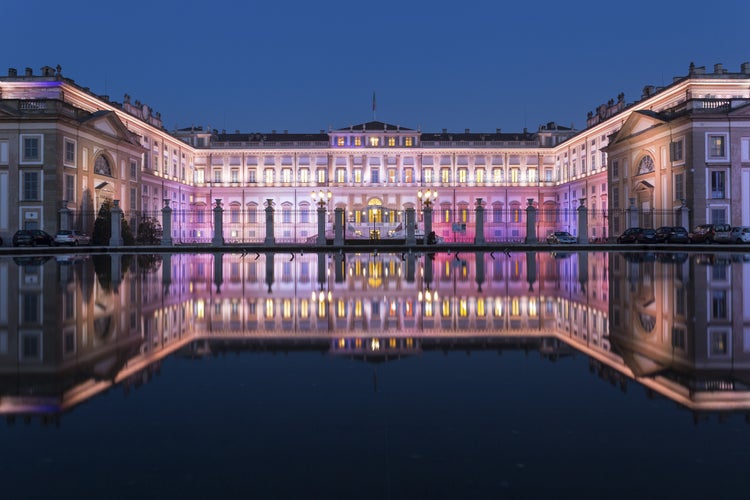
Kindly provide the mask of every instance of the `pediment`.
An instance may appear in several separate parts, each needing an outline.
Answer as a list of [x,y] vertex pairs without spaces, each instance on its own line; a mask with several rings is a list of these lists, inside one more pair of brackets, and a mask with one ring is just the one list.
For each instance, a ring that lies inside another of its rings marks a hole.
[[642,110],[634,112],[630,115],[618,133],[613,143],[623,142],[631,137],[653,128],[663,125],[667,120],[659,114],[651,111]]
[[136,145],[140,145],[133,133],[129,131],[113,111],[98,111],[81,120],[82,124],[86,125],[99,132],[118,140],[123,140]]

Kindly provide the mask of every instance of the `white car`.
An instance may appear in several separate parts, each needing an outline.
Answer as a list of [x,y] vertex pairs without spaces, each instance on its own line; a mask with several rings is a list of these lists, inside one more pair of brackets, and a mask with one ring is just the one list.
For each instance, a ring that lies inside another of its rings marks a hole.
[[90,237],[86,235],[75,230],[61,230],[56,233],[54,240],[55,244],[60,245],[70,245],[75,246],[82,245],[86,245],[90,244]]
[[750,226],[741,226],[739,227],[732,227],[729,238],[729,242],[736,243],[746,243],[750,242]]

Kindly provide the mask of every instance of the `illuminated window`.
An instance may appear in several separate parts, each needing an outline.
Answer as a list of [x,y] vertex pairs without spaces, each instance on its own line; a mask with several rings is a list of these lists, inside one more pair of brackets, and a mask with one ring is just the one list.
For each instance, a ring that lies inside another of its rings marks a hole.
[[443,299],[442,303],[441,312],[442,316],[445,317],[449,317],[451,314],[451,304],[450,299]]
[[317,175],[317,182],[320,183],[325,183],[327,178],[326,173],[326,169],[322,168],[318,168],[316,173]]
[[389,168],[388,171],[388,182],[393,183],[397,182],[397,169],[393,168]]
[[484,317],[486,313],[485,310],[485,299],[483,298],[478,298],[477,300],[476,315],[479,317]]
[[503,182],[504,176],[503,169],[501,168],[494,168],[493,171],[493,182],[498,183],[499,183]]
[[395,146],[396,144],[395,138],[393,137],[389,137],[388,140],[388,146],[391,147]]
[[405,140],[405,145],[406,147],[410,147],[413,146],[413,139],[410,137],[406,137]]
[[440,174],[441,176],[441,182],[444,183],[449,183],[451,178],[450,173],[450,168],[441,168]]
[[304,168],[299,171],[300,182],[304,183],[308,183],[309,181],[309,177],[310,173],[308,168]]
[[476,184],[484,184],[485,180],[485,170],[484,168],[480,168],[475,170],[475,178]]
[[430,184],[433,182],[433,169],[431,168],[426,168],[424,169],[423,170],[423,182]]
[[345,145],[345,138],[343,137],[338,137],[337,140],[337,145],[340,146],[340,147]]
[[413,168],[407,168],[409,167],[405,168],[403,172],[404,182],[407,183],[411,183],[414,181],[413,176]]
[[274,317],[274,300],[268,297],[265,301],[265,315],[266,319],[273,319]]
[[518,168],[511,168],[510,175],[510,181],[513,183],[517,183],[519,180],[519,176],[520,172]]
[[462,317],[467,317],[468,315],[468,303],[466,298],[464,297],[459,300],[459,316]]
[[529,168],[528,167],[527,172],[528,181],[533,183],[537,182],[537,169],[535,168]]
[[373,147],[377,147],[379,144],[379,138],[377,137],[370,137],[369,140],[370,146]]
[[264,172],[264,182],[267,184],[273,184],[274,182],[274,169],[272,168],[266,168]]
[[707,152],[708,156],[707,159],[724,159],[726,156],[726,145],[727,137],[724,135],[710,135],[710,133],[707,137]]
[[354,145],[358,147],[362,146],[362,142],[361,137],[355,137],[354,140]]
[[362,169],[360,168],[356,168],[353,170],[354,178],[354,182],[357,183],[361,183],[362,181]]
[[346,169],[344,168],[338,168],[336,171],[336,182],[339,183],[345,183],[346,181]]

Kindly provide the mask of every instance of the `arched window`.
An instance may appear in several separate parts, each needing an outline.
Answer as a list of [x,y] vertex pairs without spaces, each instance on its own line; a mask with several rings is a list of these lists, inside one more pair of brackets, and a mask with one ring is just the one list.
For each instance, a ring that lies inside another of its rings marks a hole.
[[94,170],[95,174],[105,175],[111,177],[113,177],[112,169],[107,159],[104,155],[100,155],[95,159]]
[[640,161],[638,165],[638,170],[637,175],[648,173],[654,171],[654,161],[650,156],[646,155]]

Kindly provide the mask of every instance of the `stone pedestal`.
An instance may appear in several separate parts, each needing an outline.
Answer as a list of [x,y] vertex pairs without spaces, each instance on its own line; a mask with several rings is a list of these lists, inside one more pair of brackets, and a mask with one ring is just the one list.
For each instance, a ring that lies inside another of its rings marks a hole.
[[316,243],[319,245],[325,245],[326,243],[325,228],[326,230],[326,210],[325,205],[319,204],[317,211],[317,238]]
[[426,204],[423,210],[424,222],[424,243],[427,244],[429,236],[432,231],[432,217],[433,211],[431,205]]
[[334,211],[334,245],[344,245],[345,235],[344,237],[345,217],[345,212],[343,208],[335,208]]
[[215,206],[213,210],[214,222],[214,233],[212,243],[215,246],[224,246],[223,229],[223,209],[221,203],[221,199],[217,198]]
[[584,244],[588,243],[588,209],[584,204],[586,200],[582,198],[580,201],[580,205],[577,210],[578,234],[578,242]]
[[526,234],[525,243],[537,243],[538,241],[536,231],[536,221],[537,211],[533,204],[533,199],[529,198],[528,200],[528,205],[526,209],[527,222],[526,226]]
[[162,213],[162,233],[161,246],[172,246],[173,244],[171,233],[172,214],[172,210],[169,204],[169,199],[164,199],[164,206],[161,211]]
[[264,245],[275,245],[274,216],[273,199],[267,199],[266,204],[265,212],[266,234],[264,241]]
[[111,226],[111,236],[109,242],[109,246],[123,246],[122,229],[123,212],[119,205],[119,200],[113,200],[113,205],[110,210]]
[[[405,243],[408,245],[412,245],[416,244],[416,212],[414,208],[405,208]],[[425,239],[427,236],[425,233]]]
[[475,216],[475,233],[474,244],[482,244],[486,243],[484,232],[484,208],[482,204],[482,198],[478,198],[476,203]]

